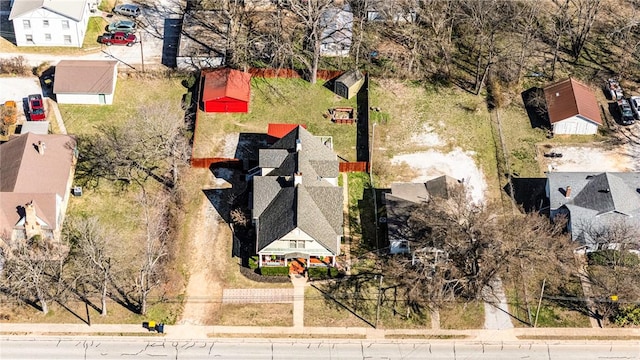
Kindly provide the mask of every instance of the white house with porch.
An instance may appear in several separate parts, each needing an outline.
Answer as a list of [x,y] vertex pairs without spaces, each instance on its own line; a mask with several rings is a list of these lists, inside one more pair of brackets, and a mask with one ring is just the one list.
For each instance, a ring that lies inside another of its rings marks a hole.
[[343,232],[342,225],[343,221],[342,208],[343,199],[342,190],[337,184],[339,170],[337,156],[320,138],[314,136],[301,126],[298,126],[267,149],[259,150],[259,165],[262,174],[253,177],[253,213],[252,217],[256,230],[256,251],[259,256],[259,266],[288,266],[292,259],[306,267],[313,266],[335,266]]
[[82,47],[92,9],[97,9],[97,0],[13,0],[9,17],[13,24],[16,46],[51,46]]

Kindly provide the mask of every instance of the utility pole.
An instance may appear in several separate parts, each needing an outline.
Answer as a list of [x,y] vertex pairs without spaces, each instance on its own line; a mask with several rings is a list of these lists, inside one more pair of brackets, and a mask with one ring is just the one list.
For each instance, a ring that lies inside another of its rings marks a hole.
[[144,63],[143,45],[143,39],[144,33],[142,32],[140,32],[140,41],[141,59],[141,68],[143,73],[145,72]]
[[541,303],[543,296],[546,283],[546,279],[547,278],[543,279],[543,282],[540,296],[536,313],[535,318],[534,324],[534,328],[537,327],[538,317],[541,305]]
[[377,302],[376,315],[375,327],[377,330],[379,322],[379,317],[381,302],[381,290],[383,278],[383,275],[379,275],[379,285]]
[[369,163],[369,168],[370,182],[372,193],[374,205],[374,212],[375,232],[376,252],[379,256],[380,250],[378,234],[378,218],[377,199],[377,195],[375,189],[374,181],[373,176],[373,156],[375,137],[375,128],[378,123],[373,123],[372,128],[372,134],[370,154]]

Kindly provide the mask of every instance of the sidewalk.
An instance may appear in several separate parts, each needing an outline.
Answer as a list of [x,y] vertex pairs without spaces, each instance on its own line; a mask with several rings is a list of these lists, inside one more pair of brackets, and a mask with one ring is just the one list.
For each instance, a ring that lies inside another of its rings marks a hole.
[[[632,341],[640,344],[640,329],[620,328],[616,329],[572,328],[519,328],[499,330],[486,330],[482,329],[462,330],[402,329],[378,329],[359,327],[303,327],[299,326],[287,327],[217,326],[179,325],[166,325],[164,334],[155,335],[164,339],[188,339],[192,340],[234,336],[250,338],[269,337],[285,338],[289,336],[296,337],[338,338],[343,335],[344,339],[397,340],[404,338],[415,340],[461,340],[487,342],[506,342],[519,340],[543,340],[547,339],[585,341],[593,341],[600,337],[604,340],[611,341],[615,340]],[[43,324],[21,323],[1,323],[0,334],[4,336],[37,335],[64,337],[71,336],[141,336],[150,334],[141,324],[102,324],[89,326],[84,324]]]

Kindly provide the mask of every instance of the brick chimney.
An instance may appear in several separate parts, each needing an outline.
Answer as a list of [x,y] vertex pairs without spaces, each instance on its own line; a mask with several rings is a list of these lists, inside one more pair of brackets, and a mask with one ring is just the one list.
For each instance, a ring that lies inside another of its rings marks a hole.
[[565,192],[565,198],[569,199],[571,195],[571,186],[567,186]]
[[44,155],[44,150],[45,152],[46,147],[45,143],[42,141],[38,141],[37,147],[40,155]]
[[301,141],[300,139],[296,139],[296,152],[297,152],[301,151],[302,147]]
[[24,205],[25,213],[25,222],[24,226],[27,238],[29,239],[35,235],[40,235],[41,231],[40,225],[37,222],[36,211],[32,201]]

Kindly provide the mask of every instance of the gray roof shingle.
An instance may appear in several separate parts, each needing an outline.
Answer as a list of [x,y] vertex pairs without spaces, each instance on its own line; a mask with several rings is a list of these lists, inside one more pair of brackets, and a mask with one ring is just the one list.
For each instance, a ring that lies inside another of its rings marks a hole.
[[[323,178],[335,178],[339,174],[337,156],[318,139],[302,127],[298,126],[267,149],[260,150],[259,166],[275,169],[264,176],[254,177],[253,205],[253,217],[258,220],[258,233],[257,246],[259,251],[288,233],[297,227],[312,237],[325,248],[333,253],[339,253],[337,239],[342,233],[342,189],[329,183]],[[295,173],[301,173],[302,182],[297,186],[293,183]]]

